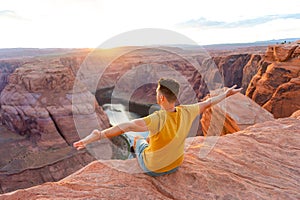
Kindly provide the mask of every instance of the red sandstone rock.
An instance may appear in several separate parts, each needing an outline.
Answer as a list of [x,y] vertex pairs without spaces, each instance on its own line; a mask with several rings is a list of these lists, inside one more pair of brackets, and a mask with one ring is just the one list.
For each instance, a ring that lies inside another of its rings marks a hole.
[[[214,147],[210,147],[211,142],[203,137],[192,138],[188,139],[184,162],[177,172],[160,177],[154,178],[140,173],[136,160],[95,162],[64,179],[57,182],[46,183],[32,188],[19,190],[11,193],[0,195],[0,200],[21,199],[134,199],[231,199],[300,199],[299,183],[300,175],[299,151],[300,137],[300,121],[292,118],[286,118],[257,124],[237,133],[217,138],[209,137],[218,140]],[[205,151],[211,152],[206,156],[202,156]]]
[[299,110],[295,112],[291,115],[291,118],[295,118],[300,120],[300,110]]
[[257,74],[253,78],[250,83],[248,89],[247,87],[246,95],[253,99],[257,103],[262,106],[273,114],[275,118],[283,117],[287,117],[291,115],[296,110],[300,109],[300,94],[299,85],[300,63],[300,59],[294,56],[294,50],[300,46],[290,45],[285,46],[281,45],[276,48],[282,48],[290,53],[287,54],[289,55],[285,62],[276,62],[280,58],[274,57],[270,57],[270,50],[267,51],[266,55],[265,64],[261,66]]
[[285,62],[286,61],[292,57],[294,57],[293,55],[298,46],[297,44],[284,45],[283,44],[279,45],[269,46],[266,53],[267,59],[273,60],[281,62]]
[[214,57],[213,59],[216,64],[218,67],[221,74],[224,79],[224,85],[227,86],[231,86],[235,84],[237,84],[239,88],[240,87],[242,86],[243,72],[244,67],[246,66],[250,59],[251,55],[247,54],[239,54],[235,55],[231,55],[224,57]]
[[[71,144],[78,139],[77,131],[74,125],[73,113],[75,118],[84,115],[83,120],[95,124],[90,124],[90,129],[96,126],[98,121],[101,128],[108,127],[108,120],[100,107],[96,104],[93,95],[83,88],[77,88],[76,93],[72,92],[75,78],[70,68],[59,65],[57,63],[51,64],[45,62],[43,63],[35,63],[19,68],[10,76],[8,84],[1,94],[0,98],[2,118],[3,122],[11,129],[22,135],[29,134],[34,129],[28,126],[32,125],[41,132],[41,138],[40,142],[45,142],[50,146],[55,145],[64,146],[64,143]],[[72,97],[78,101],[76,104],[72,104]],[[99,110],[99,114],[94,112]]]
[[269,101],[263,105],[263,107],[273,113],[275,118],[284,117],[290,116],[294,111],[300,109],[300,77],[296,77],[298,78],[294,78],[290,79],[290,81],[279,86],[273,94]]
[[[62,65],[57,61],[51,61],[46,59],[43,61],[32,61],[18,68],[9,76],[8,83],[1,93],[0,98],[0,118],[2,123],[17,134],[25,136],[21,139],[6,140],[1,149],[0,169],[0,192],[5,192],[42,183],[46,181],[53,181],[58,180],[68,175],[81,167],[95,159],[86,152],[77,152],[72,146],[73,142],[79,139],[78,133],[88,135],[92,129],[96,128],[103,129],[109,127],[108,118],[96,101],[94,96],[83,86],[73,90],[75,76],[70,68]],[[109,150],[111,146],[104,144],[101,148]],[[106,159],[111,158],[108,153]],[[9,148],[10,153],[6,153]]]
[[243,94],[245,94],[245,92],[250,82],[253,77],[257,72],[259,68],[260,65],[262,65],[262,56],[260,55],[252,54],[249,61],[248,62],[244,67],[243,70],[242,83],[241,87],[243,88],[242,91]]
[[248,97],[239,93],[234,95],[227,98],[204,112],[201,119],[202,130],[204,134],[209,136],[214,135],[224,135],[242,130],[246,128],[255,124],[267,121],[274,120],[273,115],[266,110],[262,108]]
[[297,47],[293,53],[292,57],[296,58],[300,58],[300,42],[298,47],[297,45]]
[[222,109],[216,106],[213,107],[208,109],[202,114],[202,117],[200,121],[201,122],[202,132],[204,136],[221,136],[237,132],[241,130],[235,121],[231,118],[229,114],[225,113]]

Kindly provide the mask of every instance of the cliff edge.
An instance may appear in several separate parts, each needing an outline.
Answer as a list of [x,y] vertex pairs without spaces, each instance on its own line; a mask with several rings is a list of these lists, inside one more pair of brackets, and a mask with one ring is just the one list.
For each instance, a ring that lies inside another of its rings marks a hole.
[[[103,198],[108,199],[300,199],[300,164],[299,160],[300,154],[300,130],[299,111],[289,118],[283,118],[254,125],[236,133],[219,137],[199,137],[187,139],[185,159],[181,168],[173,174],[155,178],[140,173],[135,159],[122,161],[118,160],[101,162],[95,161],[77,172],[58,182],[51,182],[27,189],[18,190],[14,192],[0,195],[0,199],[99,199]],[[209,145],[211,140],[218,139],[212,150]],[[211,149],[207,156],[202,156],[201,152]]]

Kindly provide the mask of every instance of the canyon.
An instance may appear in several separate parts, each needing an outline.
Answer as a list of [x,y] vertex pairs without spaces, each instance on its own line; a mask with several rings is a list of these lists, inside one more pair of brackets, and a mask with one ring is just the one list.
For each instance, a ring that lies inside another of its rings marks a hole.
[[[146,48],[127,47],[107,50],[82,50],[65,54],[38,58],[0,60],[0,67],[0,124],[1,134],[0,139],[1,147],[0,174],[0,193],[9,193],[0,198],[9,199],[24,197],[29,199],[42,198],[72,198],[76,193],[81,198],[89,197],[94,198],[101,196],[115,198],[130,197],[131,193],[136,196],[132,182],[143,178],[138,184],[142,187],[149,185],[148,191],[156,198],[179,198],[178,194],[195,195],[201,193],[209,197],[243,198],[242,191],[247,191],[253,198],[265,197],[259,186],[264,186],[270,194],[293,199],[299,197],[299,191],[293,189],[299,187],[297,180],[299,176],[299,162],[291,163],[299,157],[299,114],[290,115],[300,109],[299,78],[300,61],[299,52],[299,41],[291,44],[277,45],[252,49],[241,49],[237,52],[229,52],[216,50],[208,52],[202,48],[190,50],[172,47]],[[177,103],[186,104],[200,101],[224,86],[230,87],[235,84],[243,89],[242,93],[207,111],[195,122],[196,128],[191,131],[184,165],[173,179],[167,176],[155,180],[140,174],[121,173],[117,170],[112,170],[110,166],[136,166],[133,160],[109,160],[114,157],[115,145],[118,141],[105,140],[96,143],[86,150],[76,151],[72,146],[73,142],[83,137],[95,128],[102,129],[109,127],[109,121],[101,106],[105,103],[122,103],[126,109],[144,116],[152,112],[155,96],[156,81],[161,77],[171,77],[177,79],[182,85]],[[198,158],[197,154],[206,144],[206,138],[213,138],[223,134],[218,138],[218,142],[206,159]],[[206,133],[217,118],[226,122],[219,127],[212,127],[211,132],[218,132],[217,136]],[[172,195],[167,185],[179,181],[180,188]],[[237,190],[229,191],[220,185],[227,181]],[[8,192],[41,184],[45,182],[50,182],[34,188],[21,190],[14,193]],[[114,177],[112,182],[107,182],[104,177]],[[280,169],[284,165],[284,172],[289,177],[284,177]],[[284,189],[278,189],[285,179]],[[119,188],[118,192],[112,192],[110,188]],[[194,181],[191,188],[187,187],[190,181]],[[210,188],[215,188],[217,192],[212,192]],[[78,194],[78,190],[91,192],[85,192]],[[227,161],[221,164],[218,159]],[[90,187],[92,180],[96,185]],[[120,191],[128,187],[125,193]],[[239,196],[233,191],[240,191]],[[98,163],[96,159],[105,161]]]

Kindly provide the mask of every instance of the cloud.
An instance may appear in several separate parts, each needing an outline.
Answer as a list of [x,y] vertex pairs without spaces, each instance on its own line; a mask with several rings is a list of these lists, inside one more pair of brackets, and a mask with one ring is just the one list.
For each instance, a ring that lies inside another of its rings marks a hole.
[[0,10],[0,19],[4,19],[2,18],[6,19],[21,20],[28,20],[16,14],[16,12],[12,10]]
[[268,15],[260,17],[235,21],[230,22],[220,21],[215,21],[209,20],[203,17],[196,20],[190,20],[179,24],[177,25],[181,27],[196,28],[232,28],[251,27],[267,23],[273,21],[281,19],[300,19],[300,13],[296,13],[294,14],[271,15]]

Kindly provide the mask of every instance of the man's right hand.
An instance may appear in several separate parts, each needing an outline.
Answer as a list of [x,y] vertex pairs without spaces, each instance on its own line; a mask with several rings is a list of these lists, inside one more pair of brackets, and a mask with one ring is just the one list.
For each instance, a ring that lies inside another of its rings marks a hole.
[[74,147],[78,150],[84,149],[85,147],[84,143],[82,143],[84,142],[80,140],[80,141],[75,142],[73,143],[73,147]]
[[78,141],[73,143],[73,146],[78,150],[85,148],[87,144],[89,144],[93,142],[101,139],[101,132],[99,130],[95,129],[96,130],[93,130],[91,134],[90,134],[84,138]]
[[236,89],[237,85],[232,86],[231,88],[227,88],[225,92],[226,96],[227,97],[228,97],[237,93],[241,92],[242,88],[240,88]]

